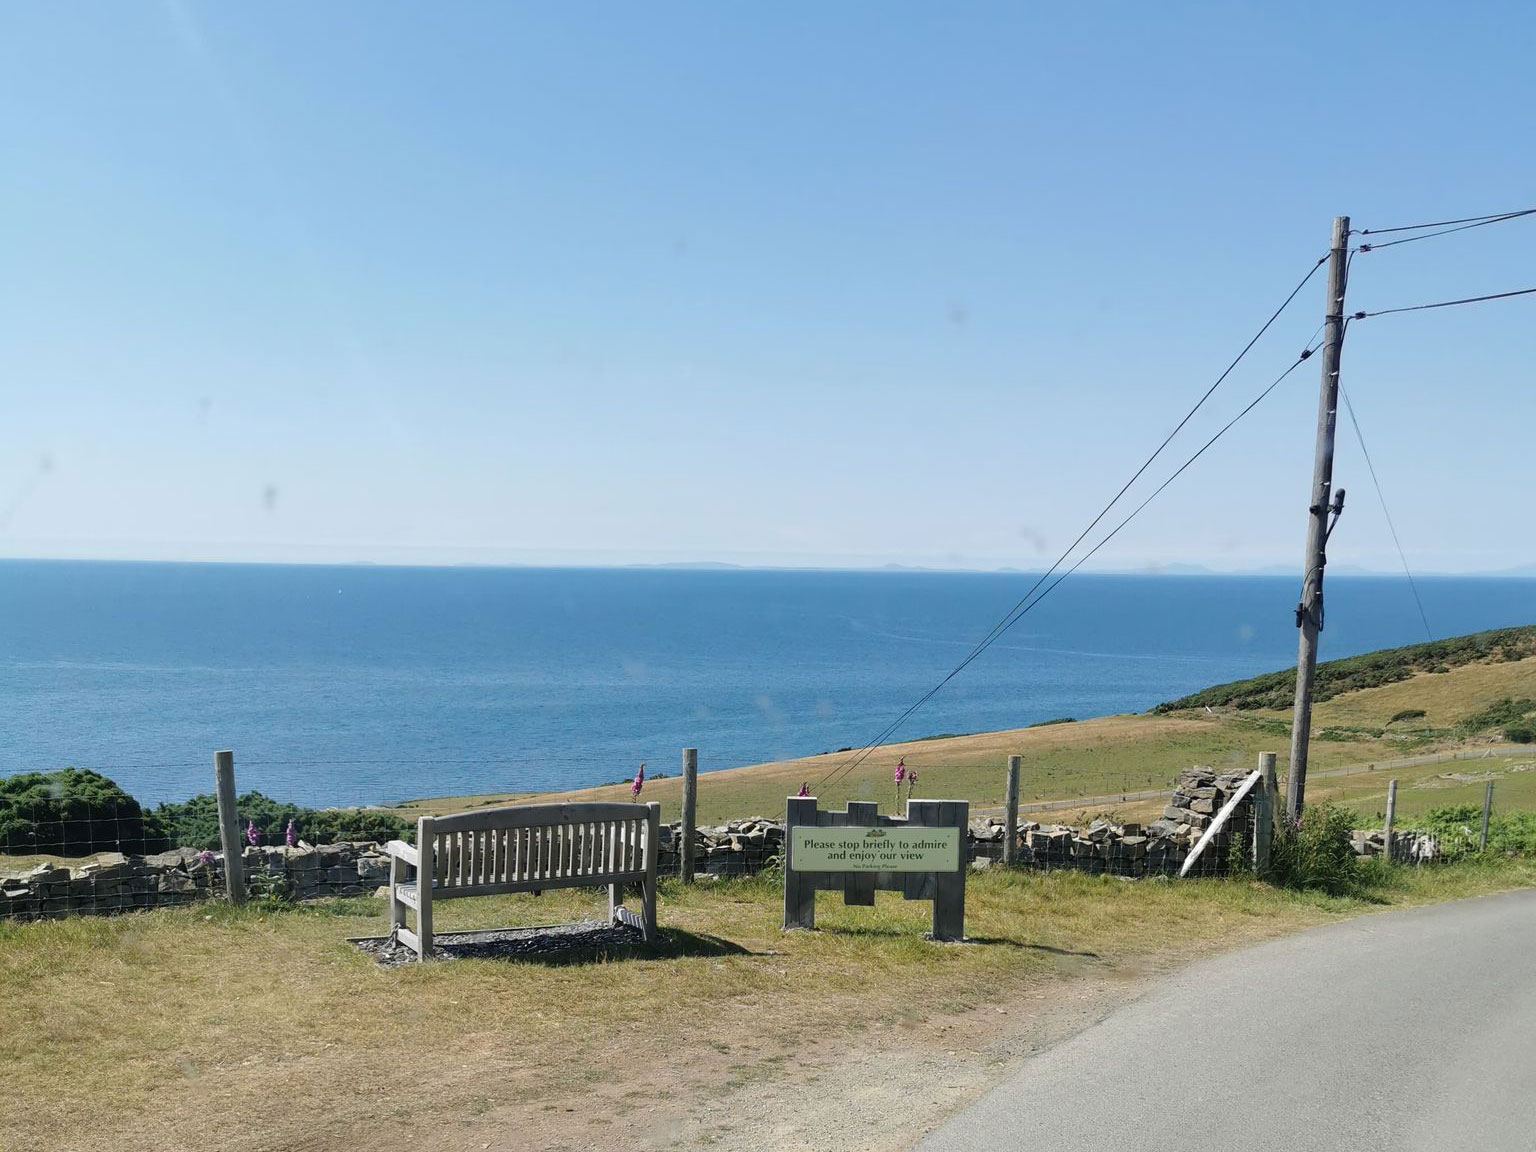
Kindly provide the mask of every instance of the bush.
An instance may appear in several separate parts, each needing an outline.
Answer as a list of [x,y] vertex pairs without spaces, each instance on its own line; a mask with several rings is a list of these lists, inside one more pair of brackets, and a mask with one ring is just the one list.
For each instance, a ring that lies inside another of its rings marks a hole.
[[[1480,804],[1461,804],[1432,809],[1411,825],[1414,829],[1432,833],[1439,841],[1442,857],[1449,861],[1478,856],[1482,809]],[[1488,852],[1493,855],[1536,856],[1536,812],[1520,811],[1501,813],[1496,810],[1490,814]]]
[[1425,709],[1405,709],[1393,715],[1388,723],[1395,723],[1406,720],[1423,718],[1427,715]]
[[[292,820],[297,836],[315,845],[345,841],[386,841],[392,839],[414,840],[414,823],[393,813],[353,809],[315,810],[273,800],[261,793],[252,791],[237,797],[237,812],[242,835],[248,823],[256,823],[262,844],[283,844],[288,823]],[[154,813],[170,832],[178,846],[214,850],[221,848],[216,797],[212,794],[201,794],[181,803],[162,804]]]
[[108,850],[139,854],[163,851],[170,846],[166,827],[156,814],[143,811],[139,803],[109,778],[89,769],[67,768],[47,773],[24,773],[0,780],[0,853],[11,855],[46,854],[75,857]]
[[1323,891],[1333,895],[1345,894],[1356,886],[1358,879],[1356,859],[1352,844],[1354,813],[1327,804],[1305,807],[1299,826],[1283,818],[1277,821],[1271,851],[1271,881],[1285,887]]
[[1536,699],[1507,697],[1466,716],[1457,726],[1458,732],[1464,736],[1470,736],[1494,728],[1527,727],[1526,716],[1536,710]]
[[1503,729],[1505,739],[1515,743],[1527,744],[1536,742],[1536,728],[1527,722],[1508,726]]

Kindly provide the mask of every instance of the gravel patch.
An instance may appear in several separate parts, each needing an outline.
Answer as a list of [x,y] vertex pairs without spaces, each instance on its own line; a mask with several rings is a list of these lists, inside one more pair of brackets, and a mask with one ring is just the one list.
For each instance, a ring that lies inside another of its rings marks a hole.
[[[638,929],[596,921],[585,921],[568,924],[471,932],[451,932],[434,934],[433,960],[478,958],[507,960],[542,958],[571,961],[645,946],[643,935]],[[351,942],[362,951],[374,957],[380,965],[392,967],[417,961],[415,953],[389,937],[356,938]]]

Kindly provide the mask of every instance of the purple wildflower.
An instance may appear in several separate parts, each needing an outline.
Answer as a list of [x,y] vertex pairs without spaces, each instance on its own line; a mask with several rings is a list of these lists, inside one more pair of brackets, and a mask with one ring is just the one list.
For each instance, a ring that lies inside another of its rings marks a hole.
[[290,848],[296,846],[297,840],[297,835],[294,822],[291,817],[286,826],[285,835],[285,843]]
[[252,819],[248,824],[246,832],[246,838],[249,845],[254,846],[259,845],[260,839],[260,833]]
[[196,856],[197,861],[203,865],[211,867],[215,862],[215,854],[210,850],[205,849],[198,852]]
[[811,794],[808,782],[803,782],[796,794],[798,798],[809,798]]
[[918,772],[914,769],[908,771],[907,775],[908,795],[910,799],[918,779]]
[[642,762],[639,767],[631,785],[631,793],[633,797],[638,798],[642,791],[645,780],[644,770],[646,765]]
[[899,785],[906,778],[907,772],[904,762],[904,757],[899,761],[895,770],[894,777],[895,783]]

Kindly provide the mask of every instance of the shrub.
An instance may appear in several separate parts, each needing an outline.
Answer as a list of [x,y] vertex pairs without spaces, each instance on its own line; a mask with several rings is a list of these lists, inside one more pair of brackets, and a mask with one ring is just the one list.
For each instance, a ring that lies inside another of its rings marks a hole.
[[165,825],[155,814],[143,811],[139,803],[109,778],[89,769],[67,768],[47,773],[24,773],[0,780],[0,853],[17,855],[32,854],[83,856],[108,849],[137,854],[163,851],[170,846]]
[[1526,727],[1525,720],[1528,714],[1536,710],[1536,699],[1506,697],[1465,717],[1457,726],[1460,733],[1469,736],[1492,728],[1516,726]]
[[1423,718],[1427,715],[1425,709],[1405,709],[1393,715],[1388,723],[1395,723],[1406,720]]
[[[281,844],[289,821],[293,822],[297,835],[315,845],[342,841],[386,841],[392,839],[414,840],[414,823],[394,813],[357,809],[332,809],[316,810],[274,800],[261,793],[252,791],[237,797],[238,823],[243,830],[248,822],[255,824],[264,844]],[[214,850],[220,847],[216,796],[211,794],[201,794],[181,803],[170,803],[159,806],[154,813],[170,832],[178,846]]]
[[1356,886],[1358,878],[1356,859],[1352,844],[1353,814],[1347,810],[1324,804],[1305,807],[1299,825],[1283,818],[1277,821],[1271,852],[1271,880],[1277,884],[1290,888],[1320,890],[1335,895],[1347,893]]
[[1504,738],[1512,742],[1526,744],[1536,742],[1536,729],[1530,723],[1523,723],[1507,726],[1503,729]]
[[[1482,809],[1480,804],[1460,804],[1433,809],[1413,822],[1412,828],[1434,834],[1439,841],[1442,858],[1452,861],[1478,855]],[[1520,811],[1501,813],[1496,810],[1490,814],[1488,852],[1493,855],[1536,856],[1536,812]]]

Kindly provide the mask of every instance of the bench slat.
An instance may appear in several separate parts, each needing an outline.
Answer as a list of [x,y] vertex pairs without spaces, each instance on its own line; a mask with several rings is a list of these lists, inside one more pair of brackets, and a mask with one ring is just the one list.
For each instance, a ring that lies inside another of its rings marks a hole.
[[646,818],[646,805],[623,803],[599,804],[560,804],[556,803],[484,809],[434,818],[434,825],[440,832],[522,827],[556,826],[592,820],[627,820],[643,822]]
[[[643,874],[649,828],[645,822],[628,817],[539,826],[485,829],[434,830],[431,872],[435,894],[514,883],[526,884],[529,888],[561,886],[554,881],[605,883],[609,877]],[[641,806],[618,805],[605,807],[626,810]],[[558,811],[566,806],[550,805],[541,807]]]

